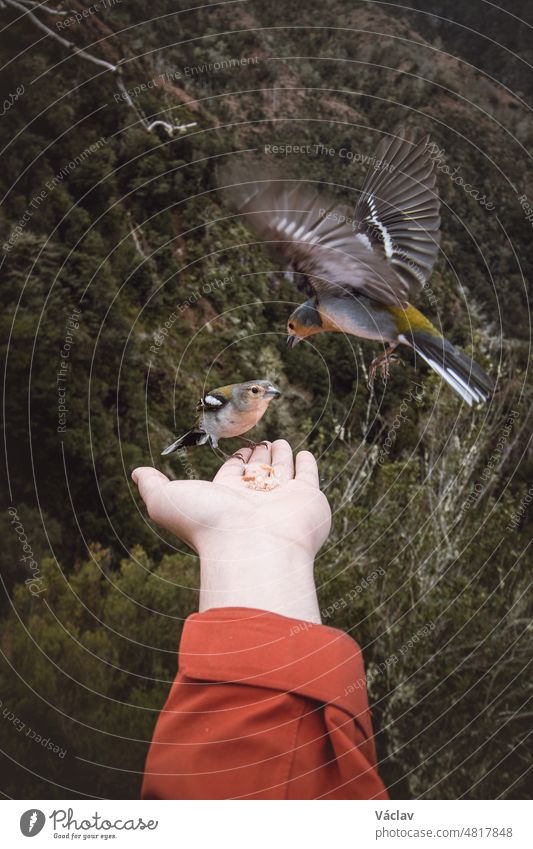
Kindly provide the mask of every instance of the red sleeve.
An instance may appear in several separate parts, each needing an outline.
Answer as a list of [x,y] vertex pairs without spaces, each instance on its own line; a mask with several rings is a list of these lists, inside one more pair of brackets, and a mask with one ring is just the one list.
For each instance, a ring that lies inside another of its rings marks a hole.
[[187,618],[181,640],[178,674],[157,723],[145,766],[142,797],[148,799],[387,799],[387,794],[377,772],[362,657],[358,645],[343,631],[250,608],[216,608]]

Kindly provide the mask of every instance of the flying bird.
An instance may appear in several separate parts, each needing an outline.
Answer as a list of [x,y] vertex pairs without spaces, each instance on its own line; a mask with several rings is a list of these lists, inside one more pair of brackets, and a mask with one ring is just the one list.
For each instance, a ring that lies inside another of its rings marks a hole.
[[428,150],[429,136],[416,143],[404,135],[383,138],[377,149],[354,210],[331,201],[312,188],[312,183],[282,179],[243,181],[225,187],[231,193],[240,213],[296,280],[302,280],[312,297],[295,309],[288,321],[288,343],[291,348],[304,339],[321,332],[340,332],[386,344],[384,352],[372,362],[369,372],[370,383],[378,367],[385,378],[399,345],[408,346],[430,366],[470,405],[487,401],[494,389],[494,382],[471,358],[457,349],[410,300],[427,282],[438,254],[440,238],[440,203],[436,190],[435,165]]
[[[265,413],[271,400],[281,395],[280,390],[269,381],[264,379],[259,379],[225,386],[208,391],[197,404],[196,411],[200,413],[197,426],[180,437],[162,451],[163,456],[189,446],[208,444],[217,450],[219,440],[241,436],[255,426]],[[252,444],[251,440],[244,440]]]

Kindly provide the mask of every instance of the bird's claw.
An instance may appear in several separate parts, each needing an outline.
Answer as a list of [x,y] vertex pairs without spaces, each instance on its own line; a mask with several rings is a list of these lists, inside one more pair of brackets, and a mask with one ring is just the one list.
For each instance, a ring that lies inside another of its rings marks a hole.
[[252,449],[252,451],[257,447],[261,445],[263,445],[268,448],[269,447],[269,443],[265,440],[263,440],[258,443],[241,436],[242,437],[238,437],[248,444],[248,446]]
[[[226,462],[231,459],[236,458],[240,460],[245,464],[248,462],[238,449],[234,454],[227,454],[218,446],[215,448],[213,445],[213,451]],[[243,437],[239,437],[253,450],[260,445],[265,445],[268,449],[269,443],[264,440],[258,443],[252,441]]]
[[390,366],[395,363],[399,363],[403,365],[403,361],[398,354],[393,353],[394,349],[388,349],[373,360],[369,368],[368,387],[372,388],[376,373],[378,368],[383,382],[386,383],[388,379],[390,371]]

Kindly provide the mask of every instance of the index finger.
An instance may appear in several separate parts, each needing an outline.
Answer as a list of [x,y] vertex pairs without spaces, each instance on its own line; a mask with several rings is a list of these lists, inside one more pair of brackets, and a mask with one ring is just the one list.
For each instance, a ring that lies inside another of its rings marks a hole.
[[218,481],[238,478],[242,476],[245,463],[247,463],[252,453],[252,448],[241,448],[238,452],[227,460],[218,471],[214,478],[214,481]]
[[297,481],[305,483],[315,488],[319,489],[319,477],[317,463],[312,453],[308,451],[300,451],[296,457],[296,471],[295,478]]

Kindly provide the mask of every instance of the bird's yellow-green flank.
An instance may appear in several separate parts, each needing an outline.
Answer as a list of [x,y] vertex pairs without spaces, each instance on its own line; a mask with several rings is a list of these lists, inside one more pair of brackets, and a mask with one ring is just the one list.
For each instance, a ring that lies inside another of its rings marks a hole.
[[428,318],[421,313],[418,309],[409,303],[405,308],[392,306],[386,306],[386,310],[393,315],[398,334],[416,331],[425,331],[435,336],[441,337],[442,335]]

